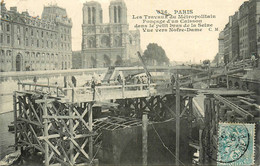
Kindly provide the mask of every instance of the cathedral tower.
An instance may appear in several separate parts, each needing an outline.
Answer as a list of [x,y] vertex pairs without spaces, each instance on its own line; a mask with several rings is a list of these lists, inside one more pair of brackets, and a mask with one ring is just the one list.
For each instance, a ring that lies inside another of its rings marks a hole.
[[122,0],[113,0],[115,1],[111,1],[109,8],[109,11],[110,23],[116,23],[127,24],[127,8],[125,2]]

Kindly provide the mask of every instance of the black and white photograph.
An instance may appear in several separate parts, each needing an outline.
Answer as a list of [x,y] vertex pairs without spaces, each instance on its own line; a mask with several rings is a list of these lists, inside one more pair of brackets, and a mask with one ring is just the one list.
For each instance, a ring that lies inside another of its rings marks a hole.
[[0,166],[149,166],[206,166],[210,165],[227,166],[260,166],[260,0],[77,0],[0,0],[0,156]]

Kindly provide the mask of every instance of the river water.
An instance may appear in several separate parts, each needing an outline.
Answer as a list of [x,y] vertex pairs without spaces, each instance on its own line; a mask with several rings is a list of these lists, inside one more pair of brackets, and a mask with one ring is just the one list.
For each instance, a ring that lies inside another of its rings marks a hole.
[[13,145],[14,145],[15,140],[14,138],[14,134],[8,131],[8,127],[14,119],[13,112],[10,112],[6,113],[0,114],[0,147],[0,157],[1,159],[6,155],[14,151],[14,147],[9,147]]

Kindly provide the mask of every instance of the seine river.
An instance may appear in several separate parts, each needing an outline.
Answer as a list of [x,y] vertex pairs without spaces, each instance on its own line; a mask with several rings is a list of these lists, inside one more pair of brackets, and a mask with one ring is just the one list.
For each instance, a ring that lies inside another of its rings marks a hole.
[[6,155],[14,151],[14,147],[9,147],[13,145],[14,145],[14,134],[10,132],[8,132],[8,126],[14,119],[13,112],[10,112],[6,113],[0,114],[0,147],[0,155],[1,159]]

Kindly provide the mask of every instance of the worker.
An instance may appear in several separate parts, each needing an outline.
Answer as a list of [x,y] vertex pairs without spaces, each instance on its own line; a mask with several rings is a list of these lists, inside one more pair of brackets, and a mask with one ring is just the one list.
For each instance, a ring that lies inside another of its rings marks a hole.
[[171,81],[173,87],[175,83],[175,78],[173,74],[171,76]]
[[101,75],[99,75],[97,79],[97,86],[101,86]]
[[120,73],[117,77],[117,80],[120,85],[122,81],[122,79]]
[[254,54],[252,54],[251,59],[252,66],[254,69],[255,65],[255,59],[256,59]]
[[95,87],[96,83],[95,77],[93,75],[91,81],[91,85],[92,91]]
[[36,85],[37,82],[37,78],[38,77],[34,76],[33,81]]
[[77,80],[76,80],[75,76],[72,76],[71,78],[72,84],[73,82],[74,87],[76,87]]

